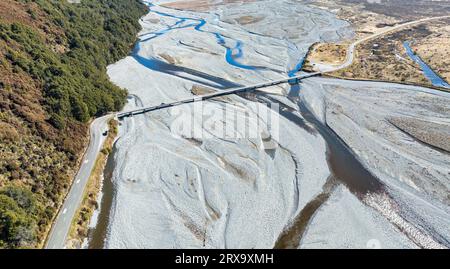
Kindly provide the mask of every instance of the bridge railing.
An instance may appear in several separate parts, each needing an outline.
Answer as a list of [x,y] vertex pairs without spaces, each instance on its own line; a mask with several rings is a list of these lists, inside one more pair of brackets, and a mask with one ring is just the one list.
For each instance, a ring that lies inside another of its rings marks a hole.
[[260,88],[264,88],[281,84],[288,83],[291,85],[298,84],[302,80],[311,77],[321,75],[320,71],[315,73],[312,73],[284,79],[266,82],[264,83],[248,86],[232,89],[220,91],[200,96],[198,96],[184,100],[166,104],[165,103],[155,106],[133,110],[132,111],[122,112],[116,114],[118,119],[120,120],[126,117],[130,117],[136,115],[143,114],[148,112],[166,108],[188,103],[198,102],[217,97],[244,92],[252,91]]

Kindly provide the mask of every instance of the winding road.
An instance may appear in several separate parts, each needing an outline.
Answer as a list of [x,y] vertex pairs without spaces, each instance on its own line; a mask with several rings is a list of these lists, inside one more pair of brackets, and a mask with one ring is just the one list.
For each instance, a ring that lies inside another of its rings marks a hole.
[[446,16],[441,16],[437,17],[425,18],[396,25],[380,31],[351,43],[347,51],[345,62],[339,65],[330,65],[319,71],[322,73],[328,73],[337,71],[349,67],[353,63],[354,57],[355,49],[358,45],[368,41],[379,37],[392,32],[415,25],[426,22],[443,19],[450,18],[450,14]]
[[82,201],[85,188],[98,155],[105,140],[105,136],[102,133],[108,129],[108,120],[115,116],[119,118],[145,113],[152,111],[192,102],[201,101],[215,97],[237,93],[289,82],[294,79],[298,84],[298,80],[308,77],[314,76],[343,69],[349,66],[353,63],[355,49],[359,44],[397,30],[417,24],[429,21],[450,18],[450,16],[443,16],[439,17],[426,18],[397,25],[381,31],[356,41],[349,45],[345,62],[337,66],[331,66],[325,70],[304,76],[300,76],[287,79],[266,82],[261,84],[221,91],[180,101],[142,109],[134,111],[123,112],[113,115],[111,114],[95,119],[90,126],[90,142],[81,163],[81,166],[73,182],[70,190],[57,216],[48,237],[44,248],[51,249],[60,249],[64,248],[67,237],[70,230],[73,218]]
[[97,157],[106,138],[103,134],[108,128],[108,122],[114,115],[107,115],[96,119],[90,124],[90,141],[83,158],[81,164],[79,171],[76,176],[62,206],[61,207],[50,232],[47,239],[46,246],[47,249],[63,249],[74,217],[74,216],[82,201],[85,188],[95,164]]

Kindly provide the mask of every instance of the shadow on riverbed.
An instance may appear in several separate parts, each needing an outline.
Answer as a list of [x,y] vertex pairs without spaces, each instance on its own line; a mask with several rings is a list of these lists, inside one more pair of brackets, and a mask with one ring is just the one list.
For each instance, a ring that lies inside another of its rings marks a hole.
[[354,153],[338,135],[330,128],[318,120],[309,110],[304,103],[299,97],[300,93],[300,86],[296,85],[292,87],[288,98],[297,105],[301,117],[291,109],[283,109],[286,105],[267,94],[262,94],[254,97],[257,101],[269,104],[272,102],[280,104],[280,115],[291,121],[312,134],[319,134],[326,141],[327,147],[327,159],[331,175],[324,186],[323,191],[309,202],[283,231],[279,236],[275,244],[274,248],[283,248],[294,249],[298,248],[302,237],[314,215],[329,198],[333,190],[339,183],[344,184],[357,198],[362,199],[367,193],[377,193],[384,192],[384,187],[380,180],[369,172],[356,157]]
[[[299,107],[297,111],[266,93],[258,91],[259,95],[242,94],[241,96],[249,100],[264,103],[270,106],[271,103],[278,103],[280,108],[279,114],[290,121],[312,134],[318,134],[327,142],[327,158],[330,169],[334,177],[339,181],[348,187],[349,190],[360,198],[368,193],[379,192],[383,190],[383,186],[381,182],[364,167],[360,161],[356,158],[354,153],[338,135],[330,128],[318,120],[309,110],[304,103],[299,97],[290,96],[289,99]],[[298,92],[299,86],[296,85],[294,90]]]
[[[298,110],[285,104],[266,93],[258,92],[260,95],[252,94],[241,94],[239,95],[251,101],[256,101],[267,104],[276,103],[280,104],[280,115],[289,120],[313,135],[319,135],[324,138],[327,144],[327,159],[331,174],[323,188],[323,192],[318,195],[308,203],[285,229],[280,235],[275,245],[275,248],[298,248],[302,237],[313,216],[328,199],[336,186],[341,183],[345,185],[354,195],[361,199],[368,193],[376,193],[383,192],[384,188],[380,181],[367,170],[355,156],[353,152],[335,133],[332,129],[315,118],[298,96],[292,94],[289,98],[292,102],[298,106]],[[116,151],[116,146],[114,145],[113,150],[109,156],[104,172],[103,193],[103,198],[101,202],[101,209],[96,227],[90,231],[89,238],[89,248],[94,249],[104,248],[110,213],[113,201],[114,193],[112,178],[112,174],[114,170],[114,155]],[[299,88],[297,85],[294,90],[298,92]]]
[[141,56],[136,53],[133,53],[132,57],[139,63],[149,69],[159,72],[167,74],[193,82],[203,85],[215,88],[225,89],[242,86],[238,84],[203,72],[192,69],[175,65],[169,64],[155,58],[148,59]]
[[383,185],[380,180],[367,170],[357,158],[355,154],[335,132],[325,124],[321,123],[309,110],[306,106],[303,101],[297,100],[297,103],[300,110],[301,114],[308,122],[314,126],[327,143],[328,149],[328,161],[332,174],[354,194],[358,197],[361,198],[368,193],[376,193],[384,191]]
[[307,227],[310,221],[316,212],[329,198],[332,192],[337,185],[336,179],[332,176],[330,176],[324,186],[323,191],[306,204],[304,207],[296,217],[289,228],[283,230],[276,242],[274,248],[277,249],[296,249],[299,247],[301,238],[306,230]]

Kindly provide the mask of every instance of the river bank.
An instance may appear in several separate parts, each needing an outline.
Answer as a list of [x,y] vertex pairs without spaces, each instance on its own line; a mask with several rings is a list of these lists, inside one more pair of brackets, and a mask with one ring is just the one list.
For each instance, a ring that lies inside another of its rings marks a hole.
[[[262,96],[232,96],[202,103],[200,109],[206,113],[197,113],[195,105],[187,105],[124,119],[119,129],[119,136],[109,168],[113,194],[105,208],[110,208],[98,234],[90,246],[112,248],[210,248],[333,247],[362,248],[380,245],[389,248],[440,247],[448,236],[433,219],[424,231],[417,228],[410,213],[419,214],[415,210],[396,215],[382,210],[381,201],[398,201],[405,194],[384,188],[391,185],[361,156],[360,146],[351,140],[362,134],[348,133],[324,120],[329,91],[316,90],[327,81],[309,79],[300,87],[269,87]],[[150,6],[150,13],[141,20],[141,40],[131,55],[108,68],[108,74],[114,83],[129,90],[130,95],[126,110],[179,100],[192,95],[198,87],[228,88],[234,84],[247,85],[270,79],[277,79],[297,73],[310,44],[320,41],[333,42],[352,34],[346,23],[337,19],[332,13],[312,8],[301,3],[262,1],[240,5],[227,4],[227,9],[218,8],[208,13],[177,10],[161,7],[154,1]],[[246,25],[233,23],[234,19],[248,13],[265,18]],[[178,132],[180,118],[183,123],[193,123],[188,128],[191,133]],[[226,135],[217,131],[217,127],[230,129]],[[244,118],[243,130],[233,128],[241,123]],[[445,209],[435,211],[445,218]],[[232,118],[220,116],[232,113]],[[360,85],[371,89],[371,84]],[[346,223],[337,228],[335,223]],[[402,190],[404,185],[394,185]],[[376,118],[377,123],[384,119]]]
[[[169,128],[175,118],[167,112],[161,111],[151,115],[124,121],[120,129],[120,139],[116,145],[116,168],[113,174],[115,193],[106,243],[105,247],[169,247],[182,246],[213,247],[252,246],[269,247],[293,215],[317,193],[329,175],[326,163],[325,141],[281,118],[282,136],[279,149],[273,158],[260,150],[261,134],[253,139],[232,140],[215,137],[194,143],[186,139],[174,137]],[[243,31],[241,26],[226,23],[221,20],[221,14],[202,14],[152,7],[157,12],[151,12],[141,21],[144,29],[140,36],[144,39],[170,26],[177,25],[156,38],[141,42],[139,52],[108,68],[110,77],[117,84],[126,88],[137,97],[130,101],[126,109],[189,97],[192,86],[198,83],[218,83],[210,77],[219,77],[242,84],[248,84],[267,79],[282,78],[282,73],[294,68],[307,51],[308,43],[295,44],[285,40],[279,31],[270,36]],[[297,6],[289,14],[296,17],[300,11],[306,15],[302,21],[305,32],[319,28],[316,22],[325,23],[331,28],[345,27],[345,23],[337,23],[328,12],[311,13],[309,7]],[[184,68],[176,71],[176,75],[152,68],[151,64],[142,65],[142,59],[158,59],[163,54],[168,55]],[[237,97],[230,97],[231,108],[238,113],[247,101]],[[276,16],[285,16],[287,4],[279,5],[266,1],[265,4],[277,9]],[[320,31],[311,31],[309,39],[327,38],[333,30],[325,29],[322,37]],[[236,239],[257,229],[259,234],[245,242]],[[220,111],[225,109],[225,103],[207,102],[214,109]],[[267,68],[255,70],[241,67],[261,65],[261,61]],[[242,224],[256,221],[268,224],[255,227]],[[143,235],[141,231],[150,227],[156,229],[154,233]],[[207,71],[208,76],[200,76],[190,70]],[[161,25],[144,23],[157,18]],[[230,51],[236,62],[229,62]],[[292,151],[306,153],[305,155],[293,154]],[[304,187],[297,189],[299,180]],[[126,222],[133,227],[125,228]],[[282,58],[285,63],[276,63]],[[246,8],[256,10],[256,6]],[[134,208],[125,211],[121,208]],[[313,20],[306,18],[318,16]],[[124,228],[130,233],[123,233]],[[190,27],[182,28],[193,23]]]
[[111,118],[108,122],[107,136],[100,151],[90,175],[84,191],[82,201],[74,216],[71,225],[67,240],[66,247],[70,249],[75,248],[80,248],[87,243],[90,223],[96,223],[95,215],[99,208],[98,201],[102,199],[101,195],[104,183],[104,171],[108,158],[112,151],[112,147],[118,133],[118,122]]

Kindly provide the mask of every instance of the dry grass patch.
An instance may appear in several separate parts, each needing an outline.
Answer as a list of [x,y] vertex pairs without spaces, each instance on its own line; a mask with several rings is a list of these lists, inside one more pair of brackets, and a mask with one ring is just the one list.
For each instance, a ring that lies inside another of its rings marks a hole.
[[310,49],[306,58],[305,63],[304,70],[313,70],[313,64],[317,63],[327,65],[337,65],[341,64],[345,61],[346,57],[347,49],[348,45],[344,44],[326,43],[315,43]]

